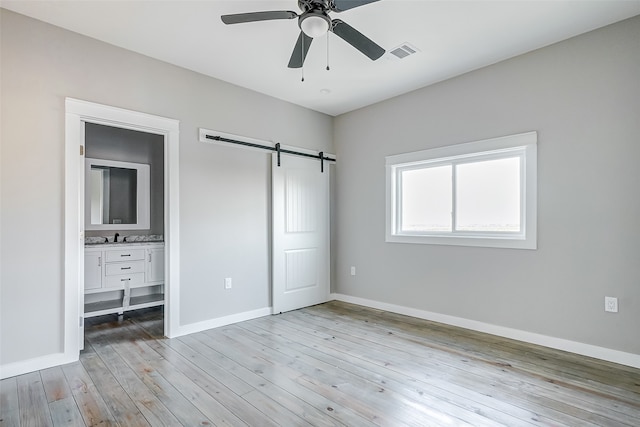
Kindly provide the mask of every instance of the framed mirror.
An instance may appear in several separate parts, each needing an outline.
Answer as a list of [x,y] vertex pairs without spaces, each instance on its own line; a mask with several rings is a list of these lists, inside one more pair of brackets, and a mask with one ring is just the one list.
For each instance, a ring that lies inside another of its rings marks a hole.
[[145,164],[86,158],[85,163],[85,230],[146,230],[150,228],[150,166]]

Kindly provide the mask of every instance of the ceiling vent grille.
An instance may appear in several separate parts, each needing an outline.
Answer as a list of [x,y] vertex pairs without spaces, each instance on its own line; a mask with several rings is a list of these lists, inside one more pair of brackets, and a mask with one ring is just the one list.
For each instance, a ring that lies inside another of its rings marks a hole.
[[403,59],[418,52],[418,49],[414,46],[408,43],[404,43],[399,46],[390,50],[390,54],[391,54],[398,59]]

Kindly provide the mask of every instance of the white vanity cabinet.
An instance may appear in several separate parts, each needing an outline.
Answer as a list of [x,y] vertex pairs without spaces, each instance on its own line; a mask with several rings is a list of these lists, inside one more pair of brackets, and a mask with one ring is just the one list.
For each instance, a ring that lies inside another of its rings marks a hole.
[[164,305],[164,243],[132,243],[130,244],[104,245],[93,245],[85,247],[85,317],[90,317],[107,314],[116,313],[121,314],[125,311],[155,306]]

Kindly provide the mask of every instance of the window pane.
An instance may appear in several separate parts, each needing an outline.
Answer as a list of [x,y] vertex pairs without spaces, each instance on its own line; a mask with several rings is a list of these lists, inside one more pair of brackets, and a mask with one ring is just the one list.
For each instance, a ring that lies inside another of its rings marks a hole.
[[452,165],[401,171],[401,221],[400,230],[406,232],[426,231],[430,232],[439,231],[451,231],[452,223],[451,217],[452,197]]
[[456,230],[463,231],[508,232],[521,232],[520,216],[520,157],[503,159],[477,162],[457,165],[456,172],[456,205],[457,215]]

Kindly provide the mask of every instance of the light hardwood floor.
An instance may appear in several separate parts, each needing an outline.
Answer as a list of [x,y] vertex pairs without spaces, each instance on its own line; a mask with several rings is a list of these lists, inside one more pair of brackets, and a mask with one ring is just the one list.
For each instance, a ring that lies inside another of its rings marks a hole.
[[497,425],[640,426],[640,370],[422,320],[338,302],[333,302],[296,311],[257,319],[170,340],[162,337],[162,319],[160,310],[146,310],[126,316],[121,323],[115,317],[97,318],[86,328],[86,349],[81,355],[80,362],[6,379],[0,383],[0,426],[236,426],[493,426]]

